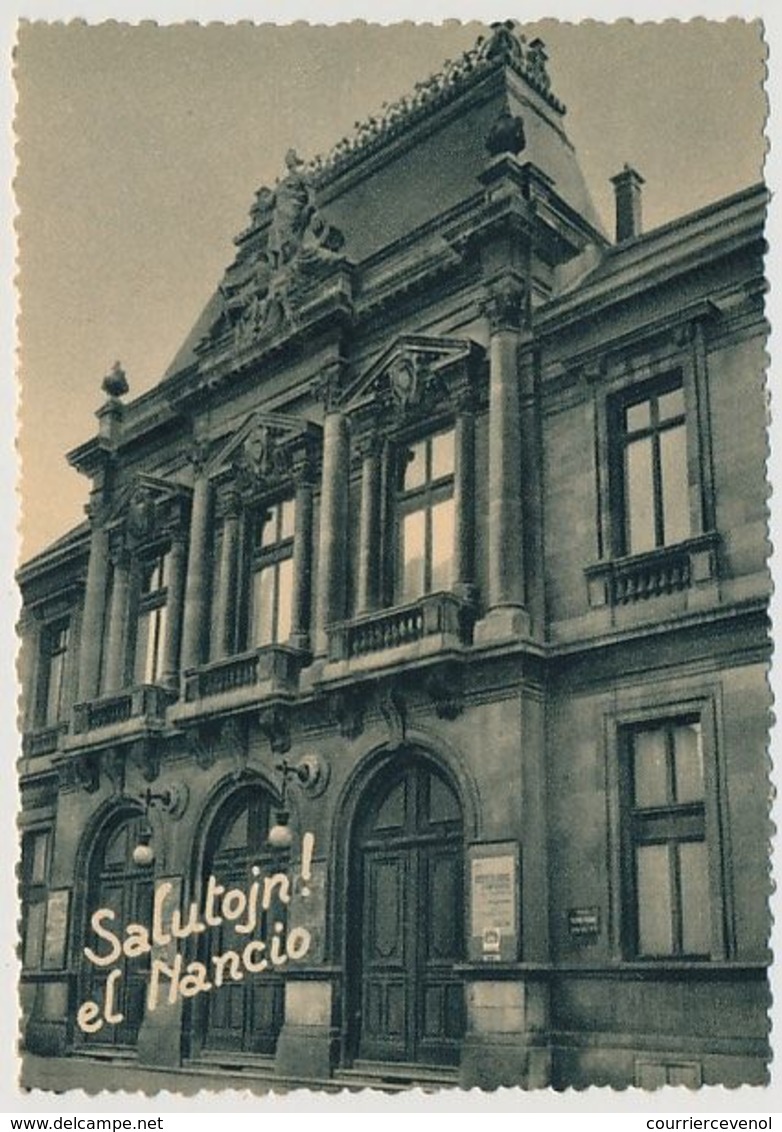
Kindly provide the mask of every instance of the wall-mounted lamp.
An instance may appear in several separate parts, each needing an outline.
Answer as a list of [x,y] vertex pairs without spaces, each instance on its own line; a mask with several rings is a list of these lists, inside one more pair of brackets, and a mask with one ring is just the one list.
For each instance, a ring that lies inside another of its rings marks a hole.
[[173,818],[180,817],[186,806],[188,794],[187,787],[183,784],[175,784],[160,791],[153,791],[149,786],[139,795],[139,799],[144,805],[144,819],[138,841],[132,852],[132,860],[138,867],[150,867],[155,864],[156,852],[152,843],[153,831],[150,819],[150,813],[153,807]]
[[289,851],[293,842],[293,832],[290,825],[290,812],[287,806],[287,791],[289,779],[295,779],[304,791],[315,797],[323,793],[328,783],[329,775],[329,765],[315,754],[305,755],[297,765],[293,765],[284,759],[274,767],[283,777],[280,806],[277,810],[275,823],[269,831],[268,842],[270,847],[280,852]]

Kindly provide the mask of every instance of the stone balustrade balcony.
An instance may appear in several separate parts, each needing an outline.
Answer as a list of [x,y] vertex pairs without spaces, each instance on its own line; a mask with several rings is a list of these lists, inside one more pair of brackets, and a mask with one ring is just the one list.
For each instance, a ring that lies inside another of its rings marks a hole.
[[272,645],[209,662],[184,674],[184,697],[171,711],[171,720],[178,723],[205,714],[211,715],[223,711],[231,711],[273,698],[292,696],[297,690],[299,673],[309,654],[287,645]]
[[68,732],[68,724],[64,722],[59,722],[52,725],[37,728],[26,733],[23,738],[23,753],[26,757],[33,758],[55,753],[61,747],[64,735]]
[[622,606],[669,594],[685,591],[711,583],[717,579],[717,562],[718,536],[716,532],[709,532],[677,544],[634,555],[595,564],[585,569],[590,607]]
[[329,630],[329,664],[347,663],[354,667],[363,667],[378,662],[385,663],[392,659],[413,659],[419,655],[429,655],[443,650],[461,649],[471,643],[474,618],[473,607],[455,594],[443,592],[423,596],[414,602],[357,616],[350,620],[333,625]]
[[110,738],[117,740],[134,737],[141,733],[159,730],[165,725],[167,709],[175,696],[171,689],[159,685],[143,684],[101,696],[95,699],[76,704],[73,709],[71,732],[64,745],[67,749],[84,746]]

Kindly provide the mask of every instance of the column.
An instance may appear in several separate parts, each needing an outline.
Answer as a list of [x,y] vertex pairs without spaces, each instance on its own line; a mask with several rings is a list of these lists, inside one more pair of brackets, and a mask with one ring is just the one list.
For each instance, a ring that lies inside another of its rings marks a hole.
[[360,449],[362,458],[361,503],[359,530],[359,546],[357,600],[356,605],[358,613],[370,612],[377,608],[380,572],[380,488],[381,470],[379,437],[373,432],[362,439]]
[[210,485],[207,475],[197,472],[194,484],[191,506],[188,563],[184,600],[181,665],[183,671],[198,667],[203,659],[204,626],[207,620],[208,566],[208,549],[210,506]]
[[327,627],[345,617],[348,496],[348,439],[346,422],[343,414],[337,410],[329,410],[326,415],[324,426],[323,476],[319,536],[319,550],[315,649],[318,655],[325,655],[328,646]]
[[295,505],[295,521],[293,555],[293,584],[290,643],[292,647],[309,651],[310,643],[311,594],[312,580],[313,494],[310,464],[307,460],[294,470],[296,486]]
[[484,308],[490,322],[489,461],[488,540],[488,595],[489,614],[478,631],[478,639],[514,636],[529,631],[529,620],[525,607],[521,454],[522,449],[520,387],[518,365],[524,289],[516,280],[508,279],[494,286]]
[[475,421],[472,391],[468,389],[461,396],[458,404],[455,428],[454,522],[454,592],[466,601],[475,600],[475,467]]
[[238,491],[234,488],[229,488],[223,494],[220,500],[220,508],[223,518],[223,526],[219,582],[217,601],[217,658],[229,657],[234,651],[235,606],[238,577],[239,521],[241,502]]
[[123,546],[113,553],[113,576],[109,617],[107,630],[105,676],[104,685],[107,692],[117,691],[123,687],[126,681],[127,665],[126,643],[129,608],[130,573],[130,555]]
[[108,561],[108,535],[101,525],[95,504],[89,504],[88,509],[92,522],[92,529],[82,622],[78,676],[77,701],[87,701],[95,698],[99,693],[101,653],[104,625]]
[[162,661],[161,678],[163,685],[176,690],[178,686],[180,645],[182,632],[186,554],[186,545],[184,531],[178,530],[173,533],[169,561],[169,576],[167,586],[167,612]]
[[20,729],[24,732],[34,729],[38,724],[38,688],[40,681],[37,676],[40,664],[41,640],[41,621],[29,610],[23,610],[18,624],[17,631],[20,641],[17,663],[17,672],[20,689],[19,712]]

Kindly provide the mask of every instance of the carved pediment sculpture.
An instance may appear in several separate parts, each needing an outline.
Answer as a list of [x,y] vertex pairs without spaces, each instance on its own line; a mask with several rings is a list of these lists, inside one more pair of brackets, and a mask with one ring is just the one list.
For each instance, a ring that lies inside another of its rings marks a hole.
[[254,221],[262,228],[260,245],[256,250],[252,262],[237,270],[221,289],[226,317],[232,326],[237,345],[246,345],[259,337],[272,335],[295,320],[297,308],[339,259],[344,240],[342,233],[321,215],[315,202],[313,176],[293,150],[289,150],[286,159],[287,172],[274,191],[266,190],[259,193],[252,213]]

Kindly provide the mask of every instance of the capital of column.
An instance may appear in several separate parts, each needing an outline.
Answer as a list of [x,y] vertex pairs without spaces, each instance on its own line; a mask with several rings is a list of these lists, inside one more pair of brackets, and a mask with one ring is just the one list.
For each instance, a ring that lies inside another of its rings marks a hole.
[[491,335],[504,331],[520,331],[524,326],[526,319],[527,288],[523,281],[513,275],[496,281],[490,285],[484,298],[481,303],[481,312],[489,321]]
[[216,509],[218,518],[223,520],[234,519],[238,518],[241,511],[242,503],[242,498],[241,493],[236,486],[231,485],[222,489],[218,496]]
[[187,454],[195,476],[201,476],[205,470],[208,463],[210,448],[209,440],[203,439],[198,439],[193,442]]
[[326,364],[314,380],[312,384],[312,391],[314,395],[324,406],[327,412],[333,412],[338,410],[341,397],[347,383],[349,370],[348,364],[345,360],[340,358]]

